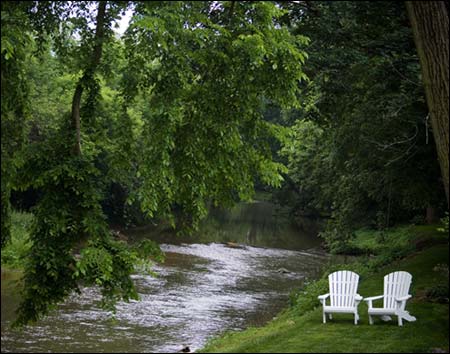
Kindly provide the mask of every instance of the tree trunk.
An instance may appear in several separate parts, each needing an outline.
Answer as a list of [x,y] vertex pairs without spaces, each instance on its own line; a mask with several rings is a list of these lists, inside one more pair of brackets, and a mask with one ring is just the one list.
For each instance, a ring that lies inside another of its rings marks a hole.
[[438,221],[438,219],[436,213],[436,209],[433,207],[432,206],[428,206],[426,210],[426,223],[428,224],[432,224]]
[[449,112],[449,42],[448,32],[449,30],[448,9],[448,3],[444,1],[406,1],[406,5],[412,28],[420,62],[428,107],[430,115],[432,128],[436,144],[438,157],[444,184],[447,201],[447,205],[449,205]]
[[81,142],[80,133],[81,129],[80,118],[80,111],[81,99],[84,87],[83,86],[87,81],[93,77],[96,68],[100,62],[102,51],[102,47],[104,39],[104,27],[107,1],[98,1],[98,11],[96,21],[96,27],[94,41],[95,41],[91,61],[86,68],[82,77],[79,81],[76,87],[72,102],[72,108],[71,119],[72,127],[75,132],[75,143],[73,151],[75,155],[81,155]]

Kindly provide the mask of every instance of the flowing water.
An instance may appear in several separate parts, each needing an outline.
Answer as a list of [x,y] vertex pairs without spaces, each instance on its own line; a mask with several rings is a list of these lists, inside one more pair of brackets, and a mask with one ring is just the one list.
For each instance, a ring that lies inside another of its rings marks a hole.
[[[187,345],[193,351],[203,346],[208,339],[228,330],[240,330],[250,326],[262,325],[275,316],[287,303],[289,293],[303,284],[306,278],[315,277],[328,257],[319,248],[319,240],[311,233],[302,232],[286,222],[271,203],[242,204],[232,212],[214,211],[197,236],[203,243],[183,243],[184,239],[160,245],[166,255],[166,262],[155,266],[157,277],[140,274],[132,276],[142,300],[119,304],[115,317],[100,308],[100,296],[97,288],[84,288],[81,295],[75,294],[43,320],[20,331],[11,330],[9,326],[14,317],[14,311],[18,304],[17,288],[13,285],[14,274],[2,273],[1,304],[1,352],[177,352]],[[131,239],[147,236],[143,230],[129,233]],[[154,238],[162,237],[153,233]]]

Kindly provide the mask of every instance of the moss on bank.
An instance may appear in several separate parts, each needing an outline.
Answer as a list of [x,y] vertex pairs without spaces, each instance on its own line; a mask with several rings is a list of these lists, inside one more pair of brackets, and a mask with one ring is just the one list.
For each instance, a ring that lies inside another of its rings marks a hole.
[[[298,294],[294,304],[266,326],[259,328],[251,328],[241,332],[228,333],[211,341],[201,352],[296,352],[430,352],[436,348],[447,351],[449,346],[448,261],[449,255],[448,236],[436,231],[436,226],[397,227],[384,235],[382,240],[377,232],[366,230],[359,232],[353,246],[359,248],[361,252],[367,254],[354,263],[330,267],[324,274],[323,278],[310,284]],[[361,318],[358,326],[353,325],[353,315],[341,314],[333,314],[333,319],[326,324],[322,324],[322,312],[316,295],[327,292],[327,274],[337,269],[353,269],[361,275],[358,292],[365,297],[382,294],[384,274],[397,270],[406,270],[414,276],[410,292],[414,297],[407,303],[407,309],[417,318],[417,322],[405,322],[404,327],[398,327],[396,320],[384,323],[377,317],[373,326],[368,325],[367,306],[364,302],[358,307]]]

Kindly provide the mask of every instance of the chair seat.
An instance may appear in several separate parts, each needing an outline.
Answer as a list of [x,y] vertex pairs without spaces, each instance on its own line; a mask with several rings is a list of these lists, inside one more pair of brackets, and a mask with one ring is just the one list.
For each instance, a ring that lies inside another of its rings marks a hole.
[[354,313],[356,309],[356,307],[343,307],[327,306],[323,306],[323,311],[326,313]]
[[381,315],[396,315],[397,313],[396,309],[390,308],[370,308],[372,309],[368,309],[368,314]]

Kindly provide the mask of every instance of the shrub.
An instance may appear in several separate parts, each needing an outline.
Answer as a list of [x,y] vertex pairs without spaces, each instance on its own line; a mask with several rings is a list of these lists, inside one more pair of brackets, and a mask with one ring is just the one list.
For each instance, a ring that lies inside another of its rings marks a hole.
[[426,293],[426,297],[429,301],[433,302],[444,303],[448,303],[449,301],[449,288],[448,284],[440,284],[427,289]]

